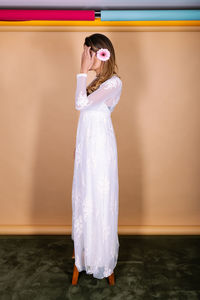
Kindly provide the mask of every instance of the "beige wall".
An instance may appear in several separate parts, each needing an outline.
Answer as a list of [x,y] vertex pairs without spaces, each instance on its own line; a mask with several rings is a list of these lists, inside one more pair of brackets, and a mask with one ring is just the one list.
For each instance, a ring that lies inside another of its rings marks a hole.
[[[122,232],[139,232],[140,228],[155,226],[159,228],[179,226],[200,228],[200,120],[199,116],[200,108],[200,32],[180,32],[104,32],[112,41],[115,47],[119,72],[123,82],[123,88],[120,101],[112,114],[112,119],[118,146],[119,176],[119,227]],[[73,170],[73,152],[75,145],[76,131],[79,113],[74,106],[74,96],[76,84],[76,75],[79,71],[80,59],[84,38],[93,32],[0,32],[0,177],[0,232],[20,232],[17,228],[28,228],[34,232],[43,226],[49,232],[55,232],[56,227],[71,231],[71,194]],[[93,78],[94,74],[90,74],[88,82]]]

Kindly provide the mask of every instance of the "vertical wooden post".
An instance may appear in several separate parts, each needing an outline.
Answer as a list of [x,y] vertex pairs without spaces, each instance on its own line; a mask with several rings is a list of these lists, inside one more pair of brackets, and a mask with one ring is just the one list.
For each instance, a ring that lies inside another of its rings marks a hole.
[[78,280],[79,272],[74,262],[74,267],[72,281],[72,285],[77,285]]

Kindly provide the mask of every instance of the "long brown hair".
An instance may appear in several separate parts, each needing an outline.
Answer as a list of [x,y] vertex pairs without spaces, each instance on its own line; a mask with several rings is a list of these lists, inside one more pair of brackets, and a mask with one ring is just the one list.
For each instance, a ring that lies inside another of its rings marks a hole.
[[98,89],[101,84],[105,81],[110,78],[114,75],[116,75],[120,78],[121,78],[118,74],[116,70],[116,68],[118,69],[116,62],[115,52],[112,43],[109,38],[104,35],[99,33],[95,33],[85,38],[85,40],[84,45],[89,46],[87,47],[91,46],[90,50],[96,52],[101,48],[107,48],[110,52],[110,58],[106,61],[102,61],[102,70],[100,75],[98,76],[88,85],[87,90],[87,95],[91,94],[93,92]]

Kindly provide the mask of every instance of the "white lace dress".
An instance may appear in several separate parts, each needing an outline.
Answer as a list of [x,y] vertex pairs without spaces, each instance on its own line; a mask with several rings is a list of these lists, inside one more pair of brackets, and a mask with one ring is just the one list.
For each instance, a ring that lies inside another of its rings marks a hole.
[[89,274],[93,274],[93,277],[100,279],[111,275],[117,263],[119,247],[118,232],[118,194],[119,190],[118,179],[118,157],[116,140],[111,118],[111,113],[118,102],[120,98],[122,87],[122,81],[116,74],[102,83],[99,88],[88,96],[86,92],[87,82],[87,73],[76,73],[77,83],[75,97],[75,108],[80,111],[77,129],[73,179],[72,190],[72,233],[71,237],[74,242],[75,258],[75,264],[79,272],[84,270]]

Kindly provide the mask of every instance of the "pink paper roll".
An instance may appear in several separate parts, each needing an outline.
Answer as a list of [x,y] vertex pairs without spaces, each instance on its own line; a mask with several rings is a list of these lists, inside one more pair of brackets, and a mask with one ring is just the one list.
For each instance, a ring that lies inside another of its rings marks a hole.
[[39,10],[31,9],[33,10],[9,9],[0,9],[0,20],[9,21],[7,20],[14,21],[36,20],[72,20],[76,21],[81,20],[95,20],[95,11],[93,10]]

